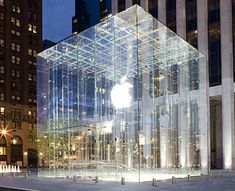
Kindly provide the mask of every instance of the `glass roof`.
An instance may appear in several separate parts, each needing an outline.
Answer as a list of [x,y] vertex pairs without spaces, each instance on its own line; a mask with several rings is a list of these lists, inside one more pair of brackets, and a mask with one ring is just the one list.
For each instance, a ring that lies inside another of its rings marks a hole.
[[[60,42],[54,46],[40,53],[39,56],[47,60],[47,64],[44,63],[41,67],[46,70],[57,65],[64,64],[68,64],[74,67],[84,70],[88,73],[96,72],[96,74],[104,75],[113,80],[114,75],[120,77],[120,78],[128,72],[129,75],[136,75],[137,72],[141,71],[142,73],[149,72],[149,68],[153,69],[156,68],[167,71],[171,65],[176,64],[178,65],[178,69],[185,70],[189,70],[187,66],[189,61],[197,60],[204,56],[193,47],[165,26],[139,6],[135,5],[124,11],[76,35],[70,37]],[[198,72],[197,67],[194,72]]]

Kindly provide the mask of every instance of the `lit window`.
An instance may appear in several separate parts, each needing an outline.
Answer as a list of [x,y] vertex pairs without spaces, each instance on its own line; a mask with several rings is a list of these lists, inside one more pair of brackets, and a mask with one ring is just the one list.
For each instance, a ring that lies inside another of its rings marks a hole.
[[20,71],[16,71],[16,77],[19,78],[20,78]]
[[35,50],[33,50],[33,56],[36,57],[37,55],[37,51]]
[[15,77],[15,70],[13,70],[15,69],[11,70],[11,76],[14,77]]
[[16,63],[17,64],[19,65],[21,60],[19,57],[18,57],[17,56]]
[[28,112],[29,117],[30,116],[32,116],[32,111],[30,109]]
[[13,94],[11,97],[12,100],[15,100],[15,96]]
[[4,13],[0,13],[0,19],[3,20],[4,20]]
[[21,48],[20,45],[17,45],[16,48],[17,52],[20,52]]
[[11,34],[15,35],[16,33],[16,31],[15,30],[11,30]]
[[20,36],[21,35],[19,31],[17,31],[16,34],[18,36]]
[[18,96],[16,97],[17,101],[20,101],[21,100],[20,96]]
[[30,81],[34,80],[33,79],[32,80],[33,76],[32,74],[28,74],[28,80]]
[[4,6],[4,0],[0,0],[0,6]]
[[19,13],[21,12],[21,10],[19,6],[16,7],[16,12]]
[[11,62],[14,64],[16,61],[16,57],[15,56],[11,56]]
[[31,31],[33,30],[33,26],[30,24],[28,24],[28,30]]
[[16,19],[16,26],[20,27],[21,23],[20,25],[20,20],[18,19]]
[[33,62],[30,60],[28,62],[29,65],[32,65]]
[[11,22],[14,26],[16,23],[16,19],[13,17],[11,17]]
[[33,55],[33,50],[32,49],[28,49],[28,55],[31,56]]
[[4,66],[0,66],[0,73],[3,74],[5,73],[5,69]]
[[35,26],[33,26],[33,33],[37,33],[37,27]]
[[0,113],[3,114],[5,113],[5,107],[0,107]]
[[0,84],[4,84],[6,82],[2,79],[0,79]]
[[5,94],[4,93],[0,93],[0,100],[3,101],[5,100]]
[[5,46],[5,41],[2,39],[0,39],[0,46],[3,47]]
[[11,43],[11,49],[14,50],[15,50],[15,44],[13,43]]

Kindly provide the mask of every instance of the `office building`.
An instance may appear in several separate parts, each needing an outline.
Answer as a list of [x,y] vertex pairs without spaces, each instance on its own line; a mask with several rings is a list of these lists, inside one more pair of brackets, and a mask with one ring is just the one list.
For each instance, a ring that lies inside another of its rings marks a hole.
[[35,167],[37,164],[36,139],[36,73],[36,55],[41,49],[42,27],[42,4],[41,0],[24,0],[20,1],[12,0],[0,0],[0,114],[0,121],[1,125],[0,130],[0,164],[14,164],[19,166],[28,167],[28,166]]

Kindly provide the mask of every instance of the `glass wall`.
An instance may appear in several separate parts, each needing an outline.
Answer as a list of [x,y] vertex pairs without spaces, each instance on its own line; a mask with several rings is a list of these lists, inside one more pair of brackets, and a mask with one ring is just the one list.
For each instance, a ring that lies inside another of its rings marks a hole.
[[[38,142],[40,153],[38,165],[48,170],[38,172],[40,176],[71,176],[76,175],[80,177],[98,176],[103,180],[120,180],[121,177],[125,177],[127,181],[145,181],[153,178],[162,179],[170,178],[171,176],[184,177],[188,174],[195,175],[202,173],[207,173],[207,162],[205,158],[207,150],[207,140],[206,121],[199,117],[202,103],[206,100],[206,91],[199,85],[197,89],[191,89],[190,74],[197,74],[199,84],[205,84],[203,80],[205,73],[200,71],[200,65],[205,62],[205,57],[194,48],[138,6],[134,6],[81,33],[65,40],[39,54],[37,67],[38,85]],[[190,60],[199,66],[192,69],[189,64]]]

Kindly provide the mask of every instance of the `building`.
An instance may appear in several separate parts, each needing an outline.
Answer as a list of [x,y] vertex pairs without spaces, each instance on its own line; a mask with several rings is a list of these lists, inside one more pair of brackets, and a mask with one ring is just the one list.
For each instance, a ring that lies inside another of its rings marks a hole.
[[169,29],[141,7],[136,5],[76,35],[71,36],[39,54],[37,71],[38,81],[38,137],[40,153],[39,165],[51,168],[38,174],[44,176],[99,176],[99,179],[108,180],[120,180],[121,177],[125,177],[127,181],[149,181],[153,178],[162,179],[178,176],[196,175],[208,173],[208,143],[207,114],[207,90],[205,80],[206,58],[192,46]]
[[75,0],[75,15],[72,19],[72,33],[75,34],[80,32],[90,27],[90,15],[88,14],[86,2],[85,0]]
[[44,50],[49,48],[55,45],[56,43],[50,40],[46,39],[44,39],[42,43],[42,50]]
[[36,56],[41,49],[42,33],[42,4],[41,0],[24,0],[20,1],[12,0],[0,0],[0,108],[1,116],[0,120],[1,124],[0,153],[0,164],[13,164],[25,167],[29,166],[34,167],[37,165],[36,140]]
[[76,34],[90,27],[95,25],[101,21],[103,21],[109,17],[111,16],[111,0],[92,0],[94,1],[86,0],[76,0],[75,3],[75,15],[72,19],[72,30],[73,34]]
[[[210,120],[208,124],[210,135],[210,168],[219,168],[230,169],[235,167],[235,153],[234,108],[234,75],[235,67],[234,68],[235,59],[235,0],[229,0],[225,1],[221,0],[141,0],[137,2],[146,10],[180,36],[191,44],[206,56],[208,60],[207,75],[208,96],[209,108],[208,117]],[[112,0],[112,13],[113,15],[131,6],[138,1],[126,0]]]

